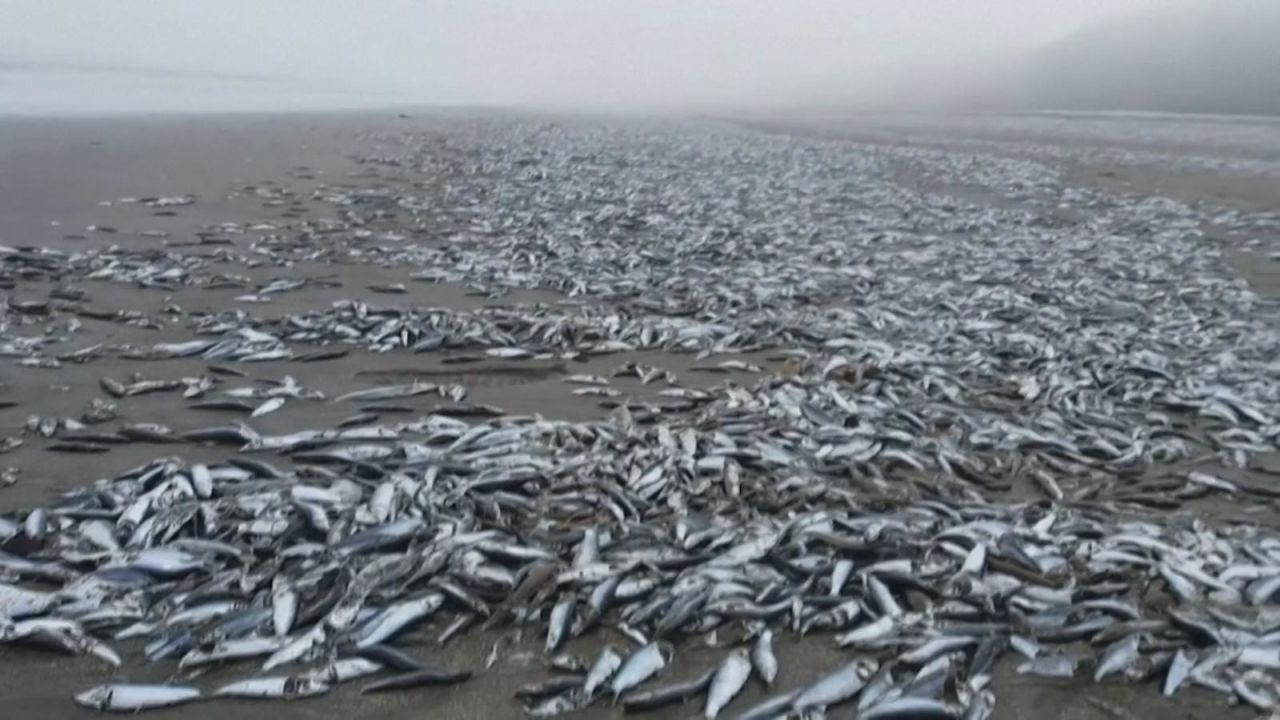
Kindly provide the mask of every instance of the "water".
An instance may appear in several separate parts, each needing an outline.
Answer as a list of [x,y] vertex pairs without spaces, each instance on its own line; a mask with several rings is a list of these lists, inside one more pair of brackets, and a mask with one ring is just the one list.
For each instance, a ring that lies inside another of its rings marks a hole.
[[383,108],[392,106],[414,104],[414,99],[393,94],[334,88],[299,81],[178,73],[152,72],[123,69],[89,69],[35,66],[0,66],[0,116],[40,116],[164,114],[222,112],[283,112]]

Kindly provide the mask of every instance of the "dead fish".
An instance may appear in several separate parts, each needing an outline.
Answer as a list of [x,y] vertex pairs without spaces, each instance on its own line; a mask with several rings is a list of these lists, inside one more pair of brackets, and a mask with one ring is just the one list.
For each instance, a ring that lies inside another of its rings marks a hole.
[[582,703],[570,694],[555,696],[525,708],[526,713],[531,717],[539,718],[544,717],[553,717],[578,710],[582,707]]
[[[270,599],[272,610],[272,624],[276,637],[283,637],[287,635],[296,621],[300,599],[291,582],[281,576],[276,576],[273,581]],[[193,479],[196,474],[193,470]]]
[[1265,687],[1258,687],[1250,683],[1249,679],[1242,677],[1232,679],[1230,686],[1233,692],[1242,700],[1257,710],[1264,712],[1269,712],[1275,709],[1277,702],[1276,696]]
[[96,454],[108,452],[111,448],[104,444],[89,442],[65,441],[56,441],[44,446],[47,451],[80,454]]
[[256,417],[268,414],[274,412],[282,407],[286,401],[284,397],[275,397],[267,400],[252,410],[250,414],[251,417]]
[[232,697],[252,699],[275,699],[290,700],[314,697],[328,693],[329,685],[307,676],[277,676],[253,678],[227,684],[214,691],[213,696],[220,697]]
[[267,658],[262,667],[264,671],[268,670],[297,661],[309,655],[313,650],[324,642],[327,636],[326,626],[322,624],[315,624],[310,630],[290,638],[280,638],[286,642]]
[[959,710],[933,699],[914,697],[898,697],[875,705],[861,712],[858,717],[863,720],[957,720],[960,716]]
[[360,657],[388,668],[403,672],[410,672],[428,669],[427,665],[422,661],[391,646],[377,644],[353,649],[354,653]]
[[293,361],[300,362],[319,362],[343,358],[349,354],[349,351],[341,349],[322,349],[301,354],[292,358]]
[[174,685],[107,684],[95,687],[75,695],[75,701],[80,705],[100,711],[131,712],[183,704],[200,699],[202,694],[198,688],[188,686]]
[[776,677],[778,670],[777,660],[773,650],[772,641],[772,631],[766,628],[761,631],[751,649],[750,660],[757,674],[766,685],[771,685]]
[[333,402],[367,401],[372,400],[384,400],[421,395],[435,391],[437,385],[430,383],[419,383],[415,382],[407,385],[398,385],[382,386],[361,390],[349,392],[334,398]]
[[704,716],[709,720],[719,715],[720,711],[732,701],[745,685],[752,671],[752,665],[745,652],[733,650],[722,662],[715,672],[709,688],[704,712]]
[[111,421],[117,417],[118,409],[116,405],[103,400],[95,398],[89,404],[81,415],[81,420],[87,424],[97,424]]
[[578,374],[570,375],[564,378],[564,382],[572,384],[594,385],[605,386],[609,385],[610,381],[606,378],[594,375]]
[[510,360],[517,359],[526,359],[534,356],[534,353],[523,348],[513,347],[500,347],[496,348],[489,348],[484,353],[490,357]]
[[941,655],[947,654],[978,643],[977,638],[962,636],[954,636],[948,637],[944,636],[930,640],[919,646],[898,656],[898,661],[910,665],[920,665],[928,662]]
[[766,698],[737,716],[737,720],[774,720],[781,717],[786,717],[790,711],[796,697],[801,690],[795,690]]
[[100,379],[100,386],[109,394],[117,398],[122,398],[126,396],[127,392],[126,386],[112,378],[104,377]]
[[650,643],[633,652],[621,665],[610,681],[610,688],[616,701],[623,693],[643,683],[664,668],[666,664],[666,658],[662,649],[657,643]]
[[229,399],[216,399],[192,403],[186,406],[190,409],[216,411],[247,412],[253,412],[257,407],[244,401]]
[[614,674],[622,664],[623,660],[612,647],[606,646],[591,666],[584,681],[583,691],[585,696],[589,698],[594,696],[595,691],[612,678]]
[[588,669],[585,663],[578,656],[568,653],[563,653],[547,658],[547,667],[564,672],[580,674],[586,673]]
[[[146,360],[186,357],[198,374],[171,385],[187,402],[217,393],[245,414],[317,396],[291,380],[225,389],[204,366],[365,352],[430,352],[487,366],[399,374],[444,382],[417,401],[386,400],[388,422],[328,423],[267,437],[246,424],[193,430],[184,440],[225,444],[244,454],[201,466],[165,456],[131,469],[80,467],[44,513],[0,513],[0,574],[7,584],[41,589],[11,603],[25,617],[0,621],[0,635],[83,655],[100,634],[140,637],[147,659],[202,657],[269,637],[283,645],[266,663],[308,663],[298,674],[327,686],[374,667],[345,654],[380,651],[387,670],[424,670],[423,663],[385,646],[416,621],[443,611],[441,641],[477,626],[511,625],[489,656],[511,668],[530,662],[529,634],[553,651],[602,626],[646,648],[655,637],[730,649],[736,686],[743,654],[766,683],[778,673],[771,631],[832,629],[851,654],[883,662],[869,678],[817,666],[804,686],[746,714],[838,714],[841,699],[864,715],[983,718],[992,708],[991,666],[1006,646],[1045,665],[1066,644],[1110,645],[1140,635],[1135,660],[1119,669],[1133,682],[1175,667],[1197,685],[1265,707],[1273,703],[1280,542],[1260,523],[1171,522],[1160,513],[1214,492],[1231,501],[1277,493],[1258,480],[1280,434],[1270,408],[1278,394],[1269,306],[1232,279],[1194,228],[1210,225],[1264,242],[1271,215],[1090,190],[1072,202],[1089,223],[1037,222],[1045,192],[1061,184],[1049,164],[908,144],[868,147],[789,135],[493,117],[454,132],[379,138],[377,154],[361,158],[361,183],[236,188],[288,220],[223,224],[198,231],[197,245],[237,241],[231,252],[179,254],[154,246],[0,247],[0,289],[55,287],[100,280],[174,291],[234,287],[255,302],[303,286],[340,287],[339,277],[298,277],[319,262],[417,266],[416,279],[453,283],[487,299],[538,287],[561,295],[553,300],[456,309],[346,299],[279,314],[244,305],[190,313],[162,299],[158,311],[86,311],[135,329],[189,332],[191,340],[117,352]],[[447,370],[499,380],[569,375],[613,413],[576,421],[470,403]],[[26,301],[12,296],[0,355],[34,367],[85,360],[110,346],[84,353],[66,300]],[[1026,195],[1016,212],[979,200],[900,192],[888,171],[905,164],[943,182]],[[600,354],[631,351],[719,374],[722,384],[686,388],[672,372],[630,359],[614,375],[589,364]],[[688,688],[627,682],[633,658],[592,672],[593,691],[622,684],[622,700],[685,698]],[[530,711],[540,715],[584,709],[594,698],[563,678]],[[114,441],[125,433],[90,433],[46,412],[33,429],[58,441]],[[494,357],[549,359],[555,369],[492,366]],[[764,378],[742,378],[753,371],[756,352],[787,364]],[[132,376],[110,386],[124,394],[171,382]],[[1030,483],[1043,502],[1014,501],[1014,483]],[[267,267],[290,267],[291,277],[256,280]],[[438,610],[411,607],[433,592],[443,599]],[[306,417],[303,403],[264,424]],[[288,468],[254,461],[279,452]],[[640,382],[648,399],[622,400]]]
[[1020,664],[1017,668],[1017,673],[1054,678],[1070,678],[1074,676],[1076,668],[1079,662],[1078,658],[1065,655],[1042,655],[1034,659]]
[[361,412],[372,414],[406,414],[418,412],[416,408],[404,405],[368,405],[359,407]]
[[888,635],[895,627],[894,617],[886,614],[874,621],[866,624],[835,637],[836,642],[840,647],[857,646],[865,643],[874,642]]
[[61,442],[87,443],[87,445],[122,445],[129,442],[129,438],[125,437],[119,433],[70,433],[62,435]]
[[1117,641],[1105,649],[1099,661],[1094,676],[1094,681],[1097,682],[1111,674],[1122,671],[1131,665],[1138,658],[1139,637],[1136,633]]
[[470,679],[471,671],[457,671],[428,667],[420,670],[404,672],[397,675],[367,684],[361,690],[362,694],[413,688],[422,686],[445,685],[460,683]]
[[195,648],[183,656],[177,666],[182,669],[218,662],[257,657],[278,652],[288,641],[281,637],[250,637],[244,638],[227,639],[207,649]]
[[791,702],[792,711],[799,713],[816,710],[822,710],[851,698],[861,690],[867,679],[873,675],[878,666],[874,661],[863,658],[847,664],[799,691]]
[[572,621],[575,604],[575,600],[572,595],[568,595],[553,607],[548,622],[548,627],[545,648],[545,652],[549,655],[555,653],[563,642],[567,638]]
[[357,427],[372,424],[378,422],[379,416],[375,414],[366,413],[362,413],[357,415],[346,418],[340,421],[337,425],[338,428],[344,428]]
[[381,664],[362,657],[354,657],[335,660],[308,673],[307,677],[309,681],[331,686],[377,673],[385,667]]
[[245,371],[227,365],[209,364],[207,368],[209,372],[218,375],[243,378],[249,376]]
[[525,699],[538,699],[567,693],[582,686],[582,677],[578,675],[557,675],[546,679],[526,684],[516,689],[514,696]]
[[132,383],[124,388],[124,393],[126,397],[130,397],[159,392],[165,392],[178,389],[183,386],[182,380],[144,380]]
[[405,628],[428,617],[441,607],[444,601],[444,595],[440,593],[431,593],[422,597],[393,605],[369,622],[356,639],[356,647],[379,644],[395,635]]
[[180,437],[192,442],[222,444],[251,445],[260,437],[246,426],[225,426],[221,427],[202,428],[181,433]]
[[117,433],[127,440],[137,442],[162,443],[174,443],[181,442],[181,438],[177,437],[171,429],[158,424],[127,424],[118,428]]
[[870,677],[859,694],[855,707],[856,711],[859,713],[887,699],[899,696],[906,690],[897,686],[893,663],[887,663],[880,666],[876,672]]
[[1171,697],[1189,677],[1196,662],[1197,658],[1185,650],[1179,649],[1173,656],[1163,682],[1161,691],[1164,696]]
[[716,670],[712,669],[690,680],[648,690],[629,693],[622,703],[625,712],[637,712],[653,710],[670,705],[685,702],[705,692],[710,685]]
[[0,616],[13,620],[20,620],[29,616],[41,615],[61,602],[58,596],[53,593],[49,593],[28,589],[5,583],[0,581]]

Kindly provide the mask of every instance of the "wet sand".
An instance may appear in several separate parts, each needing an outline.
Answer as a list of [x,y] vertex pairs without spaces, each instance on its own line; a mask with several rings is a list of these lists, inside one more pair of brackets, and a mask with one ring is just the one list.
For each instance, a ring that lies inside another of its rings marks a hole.
[[[281,222],[322,216],[334,209],[313,197],[330,186],[361,186],[365,171],[353,157],[378,151],[385,132],[413,131],[446,140],[449,126],[437,114],[359,113],[0,121],[0,246],[57,248],[68,252],[116,245],[181,253],[217,253],[218,246],[182,245],[219,232],[219,223]],[[99,390],[101,377],[167,379],[201,374],[208,364],[197,360],[131,361],[109,353],[91,362],[43,369],[0,358],[0,398],[15,404],[0,411],[0,434],[22,436],[25,444],[0,457],[0,465],[20,471],[15,486],[0,489],[0,513],[47,503],[61,493],[169,453],[209,462],[236,454],[222,447],[130,443],[97,456],[47,452],[50,440],[22,432],[29,415],[78,417]],[[646,353],[604,356],[566,367],[556,363],[448,365],[439,354],[371,353],[351,345],[348,356],[327,362],[274,361],[236,364],[249,378],[226,378],[230,386],[289,376],[331,398],[383,378],[464,383],[474,402],[498,405],[510,411],[577,420],[605,413],[597,399],[572,396],[565,373],[603,374],[634,359],[677,372],[686,387],[753,381],[755,373],[715,374],[692,371],[699,360],[688,354]],[[542,677],[540,638],[526,637],[483,672],[485,658],[499,633],[467,635],[437,652],[449,665],[478,671],[474,680],[459,686],[364,697],[343,686],[323,698],[287,703],[218,702],[150,713],[154,717],[214,718],[232,712],[247,718],[376,717],[522,718],[524,714],[510,692],[521,683]],[[414,282],[415,268],[365,264],[299,263],[286,268],[228,262],[226,271],[254,284],[278,278],[311,278],[325,281],[250,307],[254,313],[281,316],[355,297],[372,305],[467,309],[498,304],[574,302],[553,291],[521,291],[490,299],[461,284]],[[1020,677],[1006,666],[997,676],[996,718],[1190,718],[1251,716],[1219,695],[1192,688],[1167,701],[1149,684],[1058,682]],[[71,703],[73,693],[110,679],[163,680],[175,672],[170,664],[141,665],[131,662],[114,672],[90,660],[3,645],[0,649],[0,696],[10,717],[86,717],[94,714]],[[136,311],[156,327],[86,318],[71,350],[99,343],[141,346],[192,338],[182,313],[212,313],[234,308],[244,289],[151,289],[102,280],[76,283],[94,306]],[[1277,185],[1269,175],[1173,174],[1180,184],[1175,193],[1255,206],[1269,202]],[[188,411],[180,392],[162,392],[119,400],[120,422],[161,423],[178,431],[222,423],[217,412]],[[799,640],[785,634],[779,638],[780,687],[791,687],[832,667],[842,657],[825,636]],[[255,428],[265,433],[327,428],[358,411],[352,404],[292,399],[279,411],[254,420]],[[1173,187],[1160,180],[1161,172],[1142,165],[1102,167],[1064,166],[1072,182],[1091,182],[1118,192],[1157,194]],[[1280,275],[1264,250],[1246,253],[1231,249],[1233,261],[1258,294],[1274,298],[1280,290]],[[1214,500],[1194,508],[1205,516],[1274,523],[1274,509],[1261,502],[1245,507]],[[676,678],[693,675],[721,655],[691,641],[669,674]],[[879,126],[873,135],[849,126],[827,127],[834,141],[911,142],[913,137]],[[120,198],[196,195],[196,202],[164,214]],[[7,295],[16,300],[47,298],[59,282],[19,282]],[[617,385],[636,399],[652,400],[663,386],[624,379]],[[288,188],[279,204],[269,204],[245,186]],[[781,366],[776,353],[743,356],[769,374]],[[570,647],[587,655],[609,637],[599,633]],[[443,402],[435,396],[403,401],[422,413]],[[755,683],[731,708],[740,710],[765,693]],[[380,295],[369,287],[403,282],[405,294]],[[615,717],[622,712],[598,705],[577,717]],[[768,128],[773,132],[812,132],[812,127],[782,123]],[[652,716],[687,717],[701,714],[691,705]],[[431,228],[415,228],[406,213],[405,224],[431,243]],[[921,181],[923,193],[956,190]],[[440,628],[431,624],[419,632],[428,639]],[[1007,202],[1008,198],[977,195],[982,201]],[[137,648],[124,646],[126,658],[137,658]],[[200,682],[230,675],[216,670]],[[168,233],[166,238],[141,236],[147,231]]]

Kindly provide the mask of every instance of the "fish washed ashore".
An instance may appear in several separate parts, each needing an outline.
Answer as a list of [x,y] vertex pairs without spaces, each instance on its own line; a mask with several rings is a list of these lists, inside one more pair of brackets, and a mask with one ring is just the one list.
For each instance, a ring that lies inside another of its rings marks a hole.
[[[838,715],[885,719],[1016,716],[1002,699],[1021,678],[1077,682],[1095,716],[1129,714],[1090,689],[1132,682],[1137,703],[1190,695],[1198,706],[1272,712],[1280,701],[1280,538],[1276,530],[1280,381],[1274,301],[1235,275],[1233,265],[1269,263],[1280,214],[1076,184],[1058,148],[917,145],[763,132],[724,124],[445,114],[368,123],[352,153],[262,179],[101,198],[37,246],[6,237],[0,251],[6,376],[2,481],[25,499],[0,521],[0,659],[27,647],[73,655],[102,670],[71,695],[85,708],[122,712],[249,699],[333,701],[352,685],[372,704],[390,696],[442,694],[528,668],[470,710],[474,717],[655,712],[755,718]],[[47,458],[64,458],[56,487],[37,490]],[[64,383],[70,402],[37,386]],[[1137,164],[1119,148],[1109,162]]]

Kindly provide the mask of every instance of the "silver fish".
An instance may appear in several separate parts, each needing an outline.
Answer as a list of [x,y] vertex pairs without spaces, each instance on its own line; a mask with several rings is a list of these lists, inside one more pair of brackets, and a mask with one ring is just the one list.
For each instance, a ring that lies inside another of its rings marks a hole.
[[1094,675],[1094,682],[1099,681],[1109,675],[1123,670],[1128,667],[1137,659],[1140,637],[1135,634],[1117,641],[1105,649],[1100,659]]
[[278,699],[289,700],[313,697],[327,693],[329,686],[315,678],[308,676],[278,676],[247,679],[225,685],[214,691],[213,695],[220,697],[235,697],[257,699]]
[[953,720],[960,716],[960,712],[944,703],[932,699],[913,697],[902,697],[882,702],[867,709],[859,714],[860,720]]
[[1023,663],[1017,666],[1018,674],[1026,674],[1044,677],[1067,678],[1073,677],[1079,662],[1077,658],[1066,655],[1041,655],[1032,660]]
[[1171,661],[1164,680],[1161,691],[1166,697],[1172,696],[1187,679],[1196,663],[1197,659],[1194,655],[1180,648],[1174,655]]
[[197,688],[188,686],[172,685],[108,684],[95,687],[77,694],[74,699],[78,704],[97,710],[120,712],[134,712],[142,710],[185,704],[201,698],[201,691]]
[[641,684],[659,672],[666,664],[666,659],[660,646],[656,643],[651,643],[640,648],[627,657],[610,681],[610,689],[616,699],[628,690]]
[[380,643],[392,637],[411,624],[430,616],[443,605],[444,595],[440,593],[431,593],[420,598],[400,603],[386,609],[383,613],[368,624],[367,629],[363,630],[356,640],[356,646],[361,648]]
[[567,595],[552,608],[549,619],[545,647],[545,653],[554,654],[568,635],[570,626],[573,616],[575,601],[573,595]]
[[745,710],[742,714],[737,716],[736,720],[771,720],[787,716],[799,691],[795,690],[785,693],[770,697]]
[[791,704],[792,710],[799,713],[815,710],[821,710],[849,699],[859,692],[878,667],[877,662],[865,658],[861,658],[845,665],[808,686],[798,692]]
[[709,720],[716,717],[724,707],[728,705],[741,690],[749,678],[752,671],[752,664],[745,652],[736,650],[728,654],[717,669],[711,681],[703,716]]
[[778,665],[772,644],[772,630],[765,628],[759,634],[750,651],[750,659],[756,673],[766,685],[772,685],[777,675]]
[[621,667],[623,660],[611,647],[606,646],[601,652],[588,671],[583,687],[584,695],[589,698],[594,696],[595,692],[614,676],[615,672]]
[[891,616],[885,615],[872,622],[836,636],[835,639],[837,644],[842,647],[855,646],[874,641],[884,637],[895,629],[895,619]]
[[716,669],[712,670],[690,680],[648,690],[629,693],[623,702],[625,712],[631,712],[651,710],[673,704],[684,702],[706,691],[710,685]]
[[333,685],[374,674],[382,670],[385,666],[380,663],[361,657],[341,658],[311,671],[306,675],[307,679],[313,682],[326,685]]

